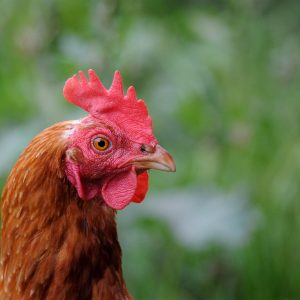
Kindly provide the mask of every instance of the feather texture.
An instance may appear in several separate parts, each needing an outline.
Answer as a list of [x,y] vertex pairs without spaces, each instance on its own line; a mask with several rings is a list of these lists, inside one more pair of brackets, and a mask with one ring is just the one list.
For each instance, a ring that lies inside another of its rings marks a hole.
[[56,124],[40,133],[23,152],[9,176],[2,195],[2,225],[0,259],[0,300],[37,299],[60,300],[97,300],[127,300],[132,299],[126,288],[122,275],[121,250],[118,242],[115,218],[115,209],[123,209],[132,202],[142,202],[148,190],[148,169],[175,171],[175,164],[170,154],[158,144],[152,130],[152,122],[143,100],[137,100],[134,88],[130,87],[124,97],[121,75],[116,71],[110,90],[106,90],[94,71],[90,70],[88,80],[80,70],[78,75],[67,80],[64,89],[64,95],[71,102],[88,111],[89,115],[77,121],[68,121]]
[[115,219],[115,211],[107,206],[101,199],[95,199],[88,201],[83,201],[79,198],[75,189],[66,178],[64,172],[65,154],[68,141],[65,136],[73,127],[73,122],[61,122],[45,130],[35,138],[22,154],[12,171],[8,179],[2,195],[2,226],[0,268],[0,300],[37,299],[100,299],[104,300],[113,299],[132,299],[127,290],[123,279],[121,261],[121,251],[117,238]]

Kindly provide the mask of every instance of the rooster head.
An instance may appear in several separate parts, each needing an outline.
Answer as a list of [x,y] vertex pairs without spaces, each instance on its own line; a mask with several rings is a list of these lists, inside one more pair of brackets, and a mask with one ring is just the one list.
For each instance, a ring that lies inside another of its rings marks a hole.
[[76,122],[68,134],[68,148],[66,152],[65,170],[67,177],[76,189],[80,198],[88,200],[98,196],[102,197],[106,204],[115,209],[122,209],[132,202],[142,202],[148,190],[148,169],[155,169],[166,171],[175,171],[175,164],[170,154],[158,144],[157,140],[153,134],[151,117],[149,116],[145,101],[137,99],[134,87],[129,87],[126,95],[124,95],[121,74],[116,70],[111,87],[107,90],[93,70],[88,70],[89,80],[81,71],[66,81],[64,88],[64,97],[70,102],[80,107],[89,113],[88,116]]

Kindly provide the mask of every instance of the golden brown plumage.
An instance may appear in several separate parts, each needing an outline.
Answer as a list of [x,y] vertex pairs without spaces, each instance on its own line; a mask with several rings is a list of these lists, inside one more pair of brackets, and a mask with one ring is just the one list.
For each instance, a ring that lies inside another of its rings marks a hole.
[[132,299],[127,290],[123,279],[121,261],[121,251],[117,238],[115,218],[115,210],[124,208],[132,202],[141,202],[147,193],[148,185],[148,169],[152,168],[167,171],[175,171],[175,164],[168,152],[160,146],[152,132],[152,124],[145,103],[137,99],[133,87],[129,88],[127,95],[124,95],[120,74],[116,72],[111,88],[105,89],[94,71],[89,70],[90,81],[82,72],[68,80],[64,89],[64,95],[71,102],[87,110],[90,114],[79,120],[59,123],[45,130],[34,139],[21,155],[10,174],[2,194],[2,228],[0,258],[0,300],[36,299],[61,300],[86,300],[95,299],[108,300],[112,299],[119,300]]
[[72,127],[72,122],[63,122],[47,129],[37,136],[21,155],[9,177],[2,196],[2,218],[1,265],[0,300],[36,299],[131,299],[126,289],[122,274],[121,261],[121,252],[117,237],[115,219],[115,211],[97,199],[89,201],[82,201],[66,178],[63,171],[65,150],[67,146],[64,137],[65,132]]

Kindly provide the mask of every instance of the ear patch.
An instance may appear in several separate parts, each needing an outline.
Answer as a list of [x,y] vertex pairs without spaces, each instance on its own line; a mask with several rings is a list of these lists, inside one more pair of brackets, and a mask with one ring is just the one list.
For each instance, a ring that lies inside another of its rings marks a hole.
[[67,161],[68,160],[72,160],[74,162],[79,164],[79,163],[83,162],[84,157],[82,151],[79,149],[74,147],[69,149],[66,152]]
[[76,148],[72,148],[66,151],[65,169],[66,175],[68,179],[76,189],[78,194],[81,199],[85,199],[85,200],[93,198],[97,195],[99,189],[98,187],[98,183],[90,182],[85,182],[80,173],[80,166],[79,162],[83,160],[83,156],[82,151]]

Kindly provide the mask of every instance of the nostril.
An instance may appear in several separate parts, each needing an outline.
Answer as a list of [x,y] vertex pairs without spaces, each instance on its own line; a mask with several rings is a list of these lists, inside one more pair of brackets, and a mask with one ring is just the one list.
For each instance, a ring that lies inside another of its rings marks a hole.
[[140,148],[141,152],[146,153],[154,153],[155,151],[155,147],[150,145],[142,144]]

